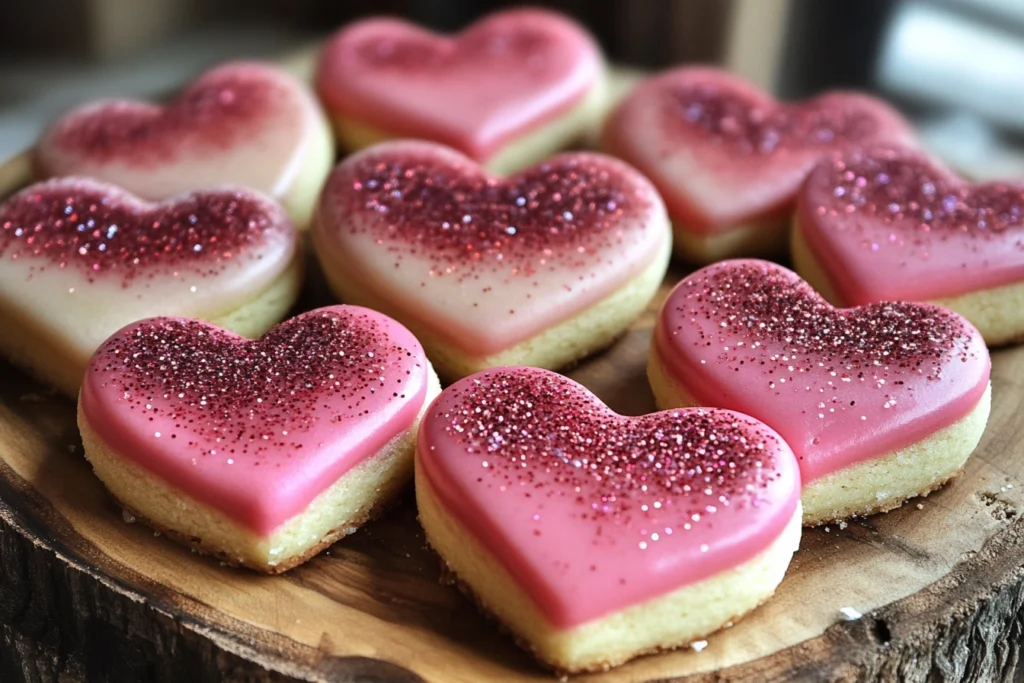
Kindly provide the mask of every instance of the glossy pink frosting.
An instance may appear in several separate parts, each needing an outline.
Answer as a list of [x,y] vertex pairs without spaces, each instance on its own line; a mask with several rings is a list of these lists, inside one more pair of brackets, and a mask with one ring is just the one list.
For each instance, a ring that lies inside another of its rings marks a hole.
[[700,405],[715,406],[746,413],[773,427],[785,438],[799,459],[804,484],[855,463],[880,457],[921,440],[967,415],[978,403],[987,387],[990,369],[989,353],[977,330],[959,315],[931,304],[881,303],[853,309],[834,309],[793,272],[762,260],[734,260],[712,265],[687,277],[672,291],[659,314],[654,341],[656,353],[670,374]]
[[603,63],[597,44],[579,25],[563,15],[539,9],[515,9],[491,14],[454,37],[442,37],[398,19],[372,18],[354,23],[338,31],[321,53],[316,76],[316,90],[331,115],[348,117],[395,136],[422,138],[447,144],[483,163],[514,137],[532,129],[577,104],[602,77]]
[[80,396],[81,411],[100,438],[116,452],[193,499],[214,508],[263,537],[306,508],[317,495],[413,425],[426,399],[429,367],[419,343],[404,327],[379,313],[359,307],[334,306],[307,312],[279,325],[254,342],[202,322],[177,318],[152,318],[124,328],[104,343],[92,358]]
[[665,247],[669,230],[663,206],[651,184],[632,168],[607,156],[585,153],[564,154],[503,180],[488,175],[474,162],[451,149],[433,143],[400,141],[383,143],[349,157],[327,179],[312,234],[324,269],[335,269],[383,302],[383,309],[417,329],[425,329],[473,356],[483,356],[509,348],[593,305],[640,274]]
[[37,143],[35,161],[40,176],[82,175],[113,182],[144,198],[158,200],[187,192],[226,184],[250,187],[280,199],[288,194],[312,145],[323,144],[324,119],[315,101],[299,82],[277,67],[253,62],[239,62],[221,65],[203,74],[165,107],[131,100],[102,100],[84,105],[59,118]]
[[676,225],[697,234],[710,234],[791,210],[798,188],[816,163],[826,157],[860,145],[877,142],[914,143],[909,124],[887,104],[872,97],[854,92],[831,92],[799,103],[783,104],[739,78],[717,69],[684,67],[653,76],[636,87],[609,117],[604,133],[604,146],[645,173],[658,188]]
[[800,493],[799,473],[793,454],[774,431],[744,415],[717,409],[681,409],[637,417],[620,417],[582,386],[558,374],[534,368],[503,368],[482,372],[454,383],[431,405],[420,428],[417,465],[446,512],[508,571],[548,620],[557,628],[571,627],[698,582],[750,560],[774,542],[795,513]]
[[798,219],[805,241],[843,303],[856,305],[883,300],[932,300],[1024,281],[1024,185],[1006,183],[970,184],[916,152],[894,149],[876,149],[848,155],[819,166],[810,176],[799,194]]

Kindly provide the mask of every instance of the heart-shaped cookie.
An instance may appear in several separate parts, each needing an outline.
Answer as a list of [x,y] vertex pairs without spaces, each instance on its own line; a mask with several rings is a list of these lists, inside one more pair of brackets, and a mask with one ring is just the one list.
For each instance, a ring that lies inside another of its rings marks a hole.
[[[910,127],[897,112],[881,101],[862,94],[835,91],[797,104],[782,104],[735,76],[709,68],[681,68],[655,76],[638,85],[611,114],[604,131],[604,146],[632,164],[649,177],[662,194],[679,238],[678,249],[737,230],[754,231],[738,244],[714,255],[718,258],[748,253],[742,248],[759,236],[754,228],[774,229],[785,224],[800,184],[819,160],[855,146],[875,142],[911,143]],[[778,242],[785,248],[784,230],[778,229]],[[702,251],[684,255],[702,257]]]
[[441,36],[398,19],[372,18],[354,23],[337,32],[320,56],[316,77],[318,95],[334,120],[339,138],[348,149],[357,149],[386,138],[403,137],[426,139],[450,145],[498,173],[519,169],[549,154],[578,136],[600,106],[604,69],[599,47],[583,28],[564,15],[537,9],[518,9],[491,14],[454,37]]
[[194,317],[214,321],[246,335],[258,335],[280,320],[297,296],[302,272],[293,225],[278,205],[256,192],[236,189],[199,192],[156,204],[143,201],[115,186],[88,179],[64,178],[36,184],[15,195],[0,207],[0,324],[6,331],[0,338],[0,350],[70,393],[76,393],[89,356],[106,337],[130,322],[160,314]]
[[956,313],[930,304],[880,303],[853,309],[835,309],[793,272],[764,261],[742,260],[719,263],[690,275],[673,290],[660,312],[654,336],[649,374],[659,406],[702,405],[726,408],[749,414],[778,430],[799,458],[803,481],[805,522],[813,523],[897,507],[905,498],[933,489],[958,472],[980,438],[988,415],[989,353],[976,329]]
[[583,387],[560,375],[535,368],[499,368],[468,377],[449,387],[429,408],[420,431],[416,462],[417,502],[428,539],[463,583],[544,661],[566,671],[608,667],[645,651],[682,645],[713,631],[767,599],[782,576],[799,538],[799,474],[792,452],[775,432],[748,416],[717,409],[684,409],[637,417],[618,416]]
[[38,142],[35,153],[36,168],[41,177],[79,175],[110,181],[146,199],[161,200],[191,191],[223,185],[245,186],[265,193],[282,203],[298,227],[307,226],[315,199],[333,160],[333,147],[328,124],[316,101],[294,77],[276,67],[252,62],[229,63],[206,72],[165,107],[129,100],[104,100],[84,105],[57,120]]
[[1003,183],[971,185],[917,152],[894,149],[873,149],[821,164],[809,177],[799,196],[793,255],[799,272],[833,301],[847,306],[886,300],[934,301],[952,308],[975,324],[990,345],[1024,337],[1024,185]]
[[341,299],[381,309],[410,327],[420,338],[440,373],[459,377],[485,367],[517,364],[556,367],[609,343],[645,308],[665,273],[670,243],[664,208],[653,187],[641,175],[621,162],[598,154],[564,154],[504,180],[489,176],[475,163],[451,149],[430,143],[399,141],[381,144],[348,158],[328,177],[312,235],[327,278]]
[[115,497],[148,522],[199,549],[264,571],[281,571],[300,562],[339,537],[351,532],[410,478],[415,434],[421,412],[439,388],[420,345],[404,327],[379,313],[357,307],[337,306],[311,311],[282,323],[257,340],[247,340],[210,324],[179,318],[153,318],[130,325],[110,337],[92,357],[80,396],[79,417],[87,458]]

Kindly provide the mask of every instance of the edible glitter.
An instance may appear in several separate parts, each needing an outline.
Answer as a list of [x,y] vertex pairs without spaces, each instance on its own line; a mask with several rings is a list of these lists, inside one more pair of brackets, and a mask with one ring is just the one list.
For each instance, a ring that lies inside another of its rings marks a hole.
[[[395,378],[391,358],[413,356],[411,351],[394,344],[373,318],[353,310],[314,310],[280,324],[258,340],[246,341],[203,322],[162,317],[144,321],[126,333],[114,336],[100,348],[90,367],[124,400],[123,410],[162,415],[165,424],[173,420],[173,430],[162,437],[174,441],[183,459],[218,458],[236,466],[246,463],[258,465],[263,454],[302,449],[301,437],[325,419],[343,429],[346,420],[369,414],[366,404],[371,396],[386,396],[388,401],[404,398],[403,376]],[[330,415],[319,409],[327,405],[339,407]],[[212,450],[208,444],[221,444]]]
[[679,84],[665,91],[663,109],[667,128],[676,129],[688,134],[698,131],[703,139],[710,139],[729,146],[732,151],[746,155],[766,155],[792,148],[811,148],[863,142],[880,132],[880,125],[876,115],[871,111],[858,105],[856,101],[844,100],[839,107],[828,95],[791,105],[771,103],[738,92],[725,85],[706,82]]
[[268,110],[294,98],[286,92],[279,78],[265,67],[249,64],[234,64],[218,68],[204,75],[165,108],[132,101],[101,102],[83,106],[60,118],[47,133],[41,146],[45,148],[53,146],[65,153],[75,153],[96,162],[116,160],[136,166],[150,166],[167,163],[187,149],[191,153],[224,149],[254,135],[266,119]]
[[873,304],[854,309],[835,309],[794,273],[766,262],[750,261],[713,267],[687,278],[673,294],[668,304],[675,307],[679,322],[669,333],[678,336],[686,325],[699,330],[692,343],[699,349],[718,350],[717,361],[732,367],[761,367],[762,381],[772,390],[788,384],[799,387],[825,374],[829,391],[805,398],[820,420],[838,411],[859,410],[842,386],[869,383],[880,388],[879,402],[898,403],[909,389],[899,377],[908,372],[938,381],[947,362],[956,358],[964,360],[977,352],[972,337],[959,316],[935,306],[901,302]]
[[266,242],[270,233],[287,234],[293,230],[280,208],[256,196],[242,191],[196,192],[172,203],[143,205],[116,186],[89,180],[68,178],[39,183],[24,190],[0,206],[0,258],[45,260],[37,269],[49,266],[79,269],[91,281],[106,274],[120,278],[124,287],[145,271],[152,275],[152,266],[161,266],[179,272],[186,270],[200,276],[213,276],[223,271],[229,262],[240,259],[250,247]]
[[365,156],[353,168],[343,166],[329,182],[342,215],[358,214],[359,220],[338,220],[344,229],[371,236],[394,255],[398,267],[404,254],[426,257],[432,265],[430,276],[451,276],[460,280],[472,278],[478,268],[486,267],[526,278],[542,270],[596,268],[617,257],[632,240],[642,240],[649,221],[638,221],[625,231],[624,218],[648,211],[652,201],[649,190],[602,158],[584,154],[565,154],[505,180],[491,177],[476,169],[459,168],[435,154],[405,150]]
[[668,411],[639,417],[618,416],[573,381],[555,373],[491,370],[450,389],[449,409],[438,413],[448,438],[460,444],[459,452],[481,461],[479,483],[501,491],[538,500],[546,497],[573,498],[579,518],[636,526],[641,551],[660,541],[662,529],[665,537],[703,525],[713,525],[717,510],[760,505],[764,489],[777,477],[775,455],[779,445],[777,438],[756,423],[737,420],[734,414],[713,410]]
[[[1024,228],[1024,186],[1001,183],[971,185],[935,167],[919,155],[892,149],[877,149],[870,152],[851,155],[822,165],[812,176],[808,186],[816,188],[815,197],[828,197],[816,207],[818,215],[840,215],[863,216],[867,221],[850,222],[851,228],[869,232],[874,224],[881,234],[890,226],[900,224],[901,230],[881,238],[902,245],[907,240],[921,247],[933,241],[968,235],[979,240],[1000,239],[1006,230]],[[1013,245],[1024,251],[1024,229]],[[844,221],[837,229],[848,229]]]

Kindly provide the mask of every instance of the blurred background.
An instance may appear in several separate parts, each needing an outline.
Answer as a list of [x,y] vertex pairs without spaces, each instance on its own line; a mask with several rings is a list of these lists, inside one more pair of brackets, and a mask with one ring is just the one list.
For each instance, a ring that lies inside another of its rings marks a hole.
[[[873,91],[891,100],[917,122],[926,145],[960,171],[977,178],[1024,178],[1024,0],[860,0],[856,2],[825,2],[821,0],[559,0],[528,3],[561,9],[591,28],[615,64],[649,70],[689,62],[721,64],[784,98],[800,98],[829,88],[852,87]],[[395,14],[443,31],[454,31],[491,10],[521,3],[487,0],[145,0],[0,0],[0,158],[7,158],[30,144],[49,121],[78,102],[106,96],[160,97],[208,66],[233,57],[283,59],[302,69],[318,40],[346,21],[370,14]]]

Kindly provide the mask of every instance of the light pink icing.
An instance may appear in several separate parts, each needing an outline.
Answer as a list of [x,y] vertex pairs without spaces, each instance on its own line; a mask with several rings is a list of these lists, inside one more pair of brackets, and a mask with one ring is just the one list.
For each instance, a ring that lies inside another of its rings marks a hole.
[[799,194],[798,219],[805,241],[844,304],[856,305],[883,300],[933,300],[1024,281],[1024,185],[1003,183],[970,185],[917,152],[877,148],[822,164],[812,173]]
[[197,501],[216,509],[263,537],[306,508],[317,495],[413,425],[426,399],[429,366],[418,342],[403,326],[377,312],[353,306],[335,306],[311,311],[278,325],[260,340],[252,342],[205,323],[177,318],[154,318],[128,326],[106,341],[93,357],[82,388],[80,406],[89,424],[101,439],[117,453]]
[[795,104],[782,104],[739,78],[717,69],[683,67],[654,76],[637,85],[610,116],[603,133],[605,148],[637,167],[659,188],[677,229],[699,234],[711,234],[753,221],[764,220],[790,211],[800,185],[817,162],[826,157],[863,144],[877,142],[914,144],[910,126],[897,112],[880,100],[854,92],[832,92]]
[[445,511],[496,559],[556,628],[571,627],[698,582],[750,560],[776,540],[795,513],[800,491],[799,471],[791,451],[774,431],[744,415],[713,409],[674,410],[633,418],[615,414],[583,387],[558,374],[534,368],[503,368],[479,373],[451,385],[429,408],[420,429],[417,466]]
[[129,100],[103,100],[81,106],[57,120],[36,144],[36,169],[41,176],[82,175],[113,182],[144,198],[158,200],[191,191],[227,184],[246,186],[282,199],[290,190],[312,145],[321,143],[324,120],[315,101],[299,82],[278,68],[258,63],[242,62],[223,65],[206,72],[165,107]]
[[324,268],[345,273],[345,278],[376,297],[386,311],[417,329],[425,329],[475,357],[502,351],[589,307],[641,273],[664,248],[669,232],[664,209],[653,187],[635,170],[606,156],[582,153],[560,155],[504,180],[488,176],[476,163],[448,148],[433,143],[398,141],[378,145],[348,158],[327,178],[312,234]]
[[536,9],[517,9],[491,14],[454,37],[442,37],[397,19],[373,18],[354,23],[340,30],[325,47],[317,67],[316,84],[319,96],[330,113],[354,119],[393,135],[427,139],[451,145],[482,163],[513,138],[549,120],[578,103],[602,76],[602,59],[595,41],[576,23],[560,14]]
[[990,365],[989,354],[976,328],[955,313],[929,304],[883,303],[856,309],[834,309],[793,272],[761,260],[724,261],[691,274],[673,290],[660,312],[654,336],[655,351],[669,373],[701,405],[716,406],[746,413],[775,428],[787,441],[799,459],[804,484],[849,465],[880,457],[919,441],[964,417],[977,405],[988,384]]

